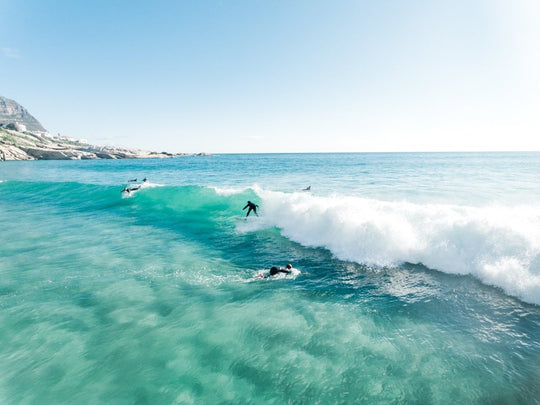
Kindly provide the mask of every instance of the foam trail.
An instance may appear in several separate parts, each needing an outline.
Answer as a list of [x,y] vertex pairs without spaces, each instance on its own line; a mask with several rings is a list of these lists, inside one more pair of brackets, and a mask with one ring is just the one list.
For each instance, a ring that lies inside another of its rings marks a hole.
[[275,226],[281,229],[283,235],[306,246],[327,248],[339,259],[380,266],[390,266],[405,262],[421,263],[430,268],[454,274],[471,274],[486,283],[502,288],[509,294],[540,306],[540,207],[532,206],[509,207],[495,206],[482,208],[463,206],[428,204],[423,205],[404,202],[388,202],[356,197],[320,197],[302,193],[289,194],[258,189],[254,189],[262,200],[262,218],[258,226]]

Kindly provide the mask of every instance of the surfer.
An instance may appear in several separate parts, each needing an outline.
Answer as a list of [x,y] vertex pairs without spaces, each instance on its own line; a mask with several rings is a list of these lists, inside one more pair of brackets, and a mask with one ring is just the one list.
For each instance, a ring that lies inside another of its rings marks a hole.
[[303,191],[310,191],[311,190],[311,186],[309,186],[305,188],[304,187]]
[[126,187],[121,191],[124,192],[131,193],[129,192],[134,191],[141,189],[139,188],[142,186],[140,186],[131,188]]
[[289,274],[292,272],[292,266],[291,264],[287,264],[285,268],[281,267],[277,267],[275,266],[271,267],[268,274],[266,275],[262,273],[258,274],[257,277],[262,278],[268,278],[268,277],[276,275],[280,273]]
[[135,179],[131,179],[127,181],[129,182],[136,182],[139,180],[136,178]]
[[287,264],[285,268],[279,267],[272,267],[269,272],[270,276],[277,275],[275,274],[281,273],[290,274],[292,271],[292,266],[291,264]]
[[247,218],[252,210],[253,210],[254,214],[258,216],[256,209],[259,206],[249,201],[247,201],[247,203],[245,207],[242,209],[244,210],[249,207],[248,211],[247,212],[246,216]]

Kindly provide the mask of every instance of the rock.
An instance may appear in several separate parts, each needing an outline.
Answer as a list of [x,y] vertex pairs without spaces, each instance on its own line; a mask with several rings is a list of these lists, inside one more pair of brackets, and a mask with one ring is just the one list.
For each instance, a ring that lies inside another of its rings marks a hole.
[[74,141],[66,141],[61,138],[44,136],[39,133],[21,132],[0,127],[0,160],[76,160],[99,159],[130,159],[153,158],[169,158],[179,156],[184,156],[187,154],[176,154],[164,152],[152,152],[140,150],[111,147],[96,146]]
[[23,107],[13,100],[0,96],[0,124],[13,125],[12,129],[22,131],[35,131],[46,132],[46,131],[36,118],[35,118]]
[[37,120],[25,109],[14,101],[0,96],[0,160],[59,160],[114,159],[166,158],[187,155],[164,152],[154,152],[114,147],[107,147],[90,145],[85,142],[68,137],[51,137]]

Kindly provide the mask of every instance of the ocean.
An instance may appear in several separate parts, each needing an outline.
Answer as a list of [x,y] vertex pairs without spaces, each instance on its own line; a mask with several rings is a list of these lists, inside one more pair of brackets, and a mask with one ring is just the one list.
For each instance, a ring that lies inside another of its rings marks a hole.
[[[0,162],[0,404],[540,404],[540,153],[360,153],[356,154],[262,154],[190,156],[169,159]],[[292,264],[294,272],[265,278],[269,267]],[[258,205],[258,216],[243,209],[248,199]],[[120,192],[125,186],[143,186],[130,193]]]

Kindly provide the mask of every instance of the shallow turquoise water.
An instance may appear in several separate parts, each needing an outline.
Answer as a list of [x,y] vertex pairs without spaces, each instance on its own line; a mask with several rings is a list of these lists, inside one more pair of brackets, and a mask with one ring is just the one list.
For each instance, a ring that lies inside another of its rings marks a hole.
[[[540,168],[540,154],[353,154],[349,155],[230,155],[142,161],[4,162],[0,165],[0,221],[3,237],[0,246],[0,402],[8,404],[41,403],[173,404],[258,403],[334,404],[338,403],[539,404],[540,358],[540,186],[536,178]],[[276,279],[254,277],[269,267],[289,262],[299,271],[295,275]],[[148,176],[150,183],[128,199],[120,193],[127,179]],[[248,199],[259,203],[259,216],[244,221],[242,208]],[[311,193],[300,191],[311,184]]]

